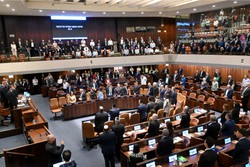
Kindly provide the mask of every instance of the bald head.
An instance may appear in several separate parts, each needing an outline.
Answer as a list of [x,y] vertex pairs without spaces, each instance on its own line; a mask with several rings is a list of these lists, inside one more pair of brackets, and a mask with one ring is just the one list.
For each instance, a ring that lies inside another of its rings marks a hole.
[[47,136],[47,139],[48,143],[53,144],[54,143],[56,139],[54,135],[50,134]]

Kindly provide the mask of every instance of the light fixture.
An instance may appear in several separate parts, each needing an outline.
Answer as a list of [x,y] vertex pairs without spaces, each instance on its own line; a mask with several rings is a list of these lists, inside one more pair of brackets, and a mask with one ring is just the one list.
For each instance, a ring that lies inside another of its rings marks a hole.
[[65,11],[62,11],[62,13],[65,13]]
[[168,31],[164,30],[164,34],[165,33]]
[[10,5],[8,4],[6,4],[6,7],[10,7]]
[[104,16],[106,13],[107,12],[103,12]]
[[4,0],[1,0],[1,2],[4,2]]
[[122,12],[122,14],[125,14],[125,12]]
[[82,16],[51,16],[51,20],[86,20],[86,17]]
[[12,10],[13,11],[15,11],[14,7]]
[[160,15],[163,13],[160,11],[159,14]]
[[144,12],[141,12],[141,14],[144,14]]
[[82,12],[84,14],[87,12],[84,12],[86,11]]
[[213,8],[217,6],[215,5],[212,6]]
[[179,11],[175,12],[178,14],[179,14]]
[[14,75],[9,75],[8,77],[10,78],[14,78]]
[[157,30],[157,33],[161,33],[161,30]]
[[44,11],[43,10],[39,10],[40,13]]
[[238,1],[234,1],[235,5],[237,2]]
[[196,11],[196,8],[194,8],[193,11]]

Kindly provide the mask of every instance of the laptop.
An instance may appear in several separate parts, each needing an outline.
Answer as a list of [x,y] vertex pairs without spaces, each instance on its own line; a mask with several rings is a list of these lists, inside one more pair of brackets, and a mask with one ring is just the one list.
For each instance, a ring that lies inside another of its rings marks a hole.
[[182,132],[182,136],[188,136],[189,132],[188,130],[183,130]]
[[129,145],[129,151],[133,151],[134,149],[134,145],[132,144],[133,145]]
[[171,121],[169,118],[167,119],[164,120],[165,123]]
[[177,115],[176,118],[176,120],[181,120],[181,119],[180,115]]
[[134,125],[134,130],[137,131],[141,130],[141,126],[140,125],[136,125],[135,127]]
[[224,139],[224,144],[228,144],[231,143],[231,138],[229,137]]
[[156,140],[155,139],[151,139],[149,140],[148,141],[148,146],[154,146],[156,144]]
[[177,161],[177,154],[173,154],[171,155],[170,155],[168,159],[169,161],[169,163],[171,163],[175,161]]
[[196,155],[198,151],[197,152],[197,148],[192,148],[194,149],[190,149],[189,152],[189,156],[191,156]]
[[221,123],[221,118],[218,118],[217,121],[220,125]]
[[156,167],[155,161],[147,163],[146,162],[146,167]]
[[199,126],[198,128],[197,126],[197,132],[201,132],[205,129],[204,128],[203,126]]

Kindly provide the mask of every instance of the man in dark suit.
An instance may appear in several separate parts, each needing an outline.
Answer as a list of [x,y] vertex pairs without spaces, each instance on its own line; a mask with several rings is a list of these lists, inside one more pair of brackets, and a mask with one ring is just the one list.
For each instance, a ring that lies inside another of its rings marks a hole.
[[112,131],[114,132],[116,136],[116,140],[115,144],[116,148],[116,156],[119,161],[120,159],[120,152],[121,146],[123,142],[123,135],[125,131],[124,125],[120,123],[119,117],[116,117],[115,120],[115,125],[112,126]]
[[74,87],[69,83],[68,82],[67,93],[71,94],[70,93],[71,91],[74,92]]
[[90,89],[91,87],[94,91],[98,90],[98,85],[96,79],[93,79],[91,83],[90,84]]
[[122,90],[122,86],[121,88],[120,84],[117,84],[117,86],[114,90],[114,95],[117,96],[121,96]]
[[220,130],[220,125],[221,124],[217,123],[217,119],[215,115],[211,115],[210,118],[211,123],[212,124],[208,125],[207,130],[204,136],[204,140],[205,139],[208,137],[210,137],[214,139],[214,141],[217,141]]
[[217,153],[210,148],[214,145],[214,140],[212,138],[208,137],[205,141],[204,144],[206,148],[204,153],[203,154],[202,153],[198,162],[198,167],[214,167],[217,159]]
[[188,106],[185,106],[183,112],[182,111],[182,116],[180,124],[181,129],[187,128],[191,125],[189,125],[190,121],[190,117],[189,108]]
[[171,105],[176,105],[177,101],[177,93],[175,91],[175,87],[172,87],[171,92],[169,92],[169,96],[171,101]]
[[152,120],[150,121],[147,135],[149,137],[151,137],[159,135],[159,127],[160,125],[158,120],[156,119],[158,119],[158,115],[157,114],[153,114],[151,118]]
[[153,96],[153,87],[149,81],[148,86],[148,96]]
[[161,139],[159,141],[156,146],[157,152],[157,156],[161,156],[171,154],[174,147],[173,140],[173,138],[169,136],[169,130],[167,129],[163,129],[162,134],[163,135]]
[[82,101],[86,101],[86,91],[83,89],[78,90],[80,91],[80,95],[79,100]]
[[107,83],[106,92],[107,97],[112,97],[114,95],[114,91],[113,87],[111,83]]
[[152,90],[153,92],[153,97],[155,97],[159,95],[159,89],[156,82],[155,83],[154,81]]
[[227,89],[225,90],[224,97],[230,99],[232,99],[233,94],[233,90],[230,85],[227,85]]
[[233,114],[230,113],[226,114],[225,119],[226,117],[226,121],[223,125],[221,131],[223,136],[230,136],[234,134],[234,129],[235,123],[233,119],[232,121],[232,115]]
[[155,102],[155,107],[154,108],[156,112],[160,109],[163,109],[163,100],[161,100],[158,96],[154,99],[156,99]]
[[231,75],[228,75],[228,78],[227,85],[230,85],[233,89],[234,85],[234,81]]
[[18,103],[15,93],[12,91],[15,89],[13,85],[11,85],[9,89],[8,94],[7,93],[8,99],[9,107],[12,109],[16,108]]
[[249,83],[247,82],[241,93],[242,105],[243,111],[246,112],[247,115],[248,113],[247,114],[248,109],[248,103],[250,94],[250,90]]
[[169,74],[166,74],[165,85],[172,85],[172,80]]
[[97,132],[99,133],[103,131],[104,124],[107,120],[108,122],[108,115],[106,111],[105,113],[102,106],[100,106],[99,109],[100,111],[96,113],[95,118],[95,128],[96,132]]
[[155,101],[154,97],[149,97],[148,100],[149,101],[146,107],[147,109],[147,113],[149,113],[151,109],[154,109],[155,103],[154,99]]
[[116,107],[116,104],[113,104],[112,109],[111,108],[109,112],[110,118],[110,120],[113,120],[117,117],[119,117],[120,109]]
[[62,139],[61,143],[61,146],[56,146],[56,140],[55,136],[54,136],[51,134],[50,133],[47,137],[47,144],[46,142],[45,148],[48,160],[48,167],[53,167],[53,164],[58,163],[62,161],[61,155],[63,151],[64,147],[64,142]]
[[204,68],[201,68],[200,75],[200,79],[204,78],[206,76],[206,72],[202,69]]
[[198,70],[197,69],[194,75],[194,83],[199,82],[200,82],[200,75]]
[[109,129],[107,125],[106,126],[105,124],[103,133],[100,135],[99,140],[100,145],[102,149],[102,151],[105,161],[105,167],[115,167],[115,163],[114,159],[115,153],[115,145],[116,137],[114,132],[109,132]]
[[142,100],[139,100],[139,105],[137,111],[139,114],[140,112],[140,122],[142,122],[146,121],[147,117],[147,108],[145,104],[144,104]]
[[3,79],[2,84],[0,86],[0,98],[1,96],[0,100],[1,98],[1,103],[4,104],[4,107],[7,108],[9,107],[8,100],[8,87],[7,80]]
[[238,129],[236,133],[236,137],[240,139],[239,140],[237,144],[236,143],[235,148],[233,154],[233,159],[234,163],[241,163],[246,162],[248,161],[248,157],[250,148],[250,141],[245,137],[247,137],[247,133],[246,130],[242,129]]
[[134,84],[133,91],[134,95],[139,95],[140,93],[140,85],[139,87],[137,80]]

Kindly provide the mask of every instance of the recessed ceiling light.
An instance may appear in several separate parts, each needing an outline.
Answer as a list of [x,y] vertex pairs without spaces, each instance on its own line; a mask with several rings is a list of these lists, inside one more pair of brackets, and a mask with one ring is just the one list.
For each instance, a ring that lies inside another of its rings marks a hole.
[[194,8],[193,11],[196,11],[196,8]]
[[43,10],[39,10],[39,12],[43,12]]
[[212,6],[213,8],[217,6],[215,5]]
[[141,12],[141,14],[144,14],[144,12]]
[[87,12],[84,12],[86,11],[82,12],[84,14]]
[[122,12],[122,14],[125,14],[125,12]]
[[234,1],[235,5],[237,2],[238,1]]
[[14,7],[12,10],[13,11],[15,11]]
[[106,14],[106,12],[103,12],[103,14]]
[[1,2],[4,2],[4,0],[1,0]]
[[159,12],[160,16],[162,13],[163,12]]
[[65,11],[62,11],[62,13],[65,13]]
[[179,14],[179,11],[175,12],[178,14]]
[[8,7],[10,7],[10,5],[8,4],[5,5]]

